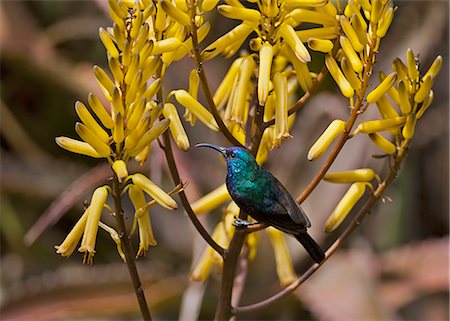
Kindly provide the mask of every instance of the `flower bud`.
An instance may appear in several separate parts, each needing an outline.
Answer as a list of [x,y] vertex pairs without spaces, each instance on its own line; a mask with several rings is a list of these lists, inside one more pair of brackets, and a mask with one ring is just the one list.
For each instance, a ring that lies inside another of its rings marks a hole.
[[117,176],[120,183],[122,183],[128,176],[128,172],[126,164],[123,160],[117,160],[113,162],[112,167],[113,170]]
[[376,174],[372,169],[368,168],[359,168],[361,169],[356,169],[348,171],[336,172],[330,172],[325,174],[324,179],[326,181],[336,183],[342,183],[365,182],[369,182],[375,178]]
[[398,73],[394,72],[385,77],[384,80],[374,89],[368,94],[366,99],[368,103],[374,103],[378,101],[394,84],[397,78],[397,74]]
[[346,124],[343,120],[333,120],[330,124],[320,137],[317,140],[310,149],[306,158],[310,161],[315,159],[322,155],[328,148],[333,141],[339,136],[344,133]]
[[149,179],[142,174],[138,173],[131,176],[132,180],[134,184],[140,188],[146,193],[150,196],[159,204],[163,207],[167,209],[176,209],[177,205],[175,201],[166,193]]
[[366,187],[369,183],[362,182],[358,182],[352,184],[349,189],[340,201],[328,219],[325,225],[325,231],[330,232],[334,231],[342,222],[357,202],[363,195]]
[[374,133],[369,134],[370,140],[374,143],[387,154],[392,154],[396,152],[396,147],[393,143],[389,141],[379,133],[376,132]]

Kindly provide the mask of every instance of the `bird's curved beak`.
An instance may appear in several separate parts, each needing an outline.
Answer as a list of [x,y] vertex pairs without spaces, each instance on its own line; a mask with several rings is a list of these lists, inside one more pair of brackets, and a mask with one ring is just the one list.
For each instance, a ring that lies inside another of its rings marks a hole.
[[204,143],[199,143],[201,144],[196,144],[195,147],[207,147],[215,150],[219,152],[224,156],[225,156],[225,154],[226,148],[212,144]]

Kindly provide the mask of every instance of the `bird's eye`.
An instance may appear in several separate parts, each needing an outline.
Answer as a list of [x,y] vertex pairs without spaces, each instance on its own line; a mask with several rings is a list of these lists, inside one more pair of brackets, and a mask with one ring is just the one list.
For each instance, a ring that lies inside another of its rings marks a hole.
[[230,158],[235,158],[236,156],[237,155],[233,152],[230,152],[229,155]]

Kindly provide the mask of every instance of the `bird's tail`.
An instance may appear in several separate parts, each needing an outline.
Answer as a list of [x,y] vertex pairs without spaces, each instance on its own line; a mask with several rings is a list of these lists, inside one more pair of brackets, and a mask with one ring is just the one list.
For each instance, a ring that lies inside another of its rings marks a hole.
[[322,249],[321,248],[314,240],[310,235],[305,232],[304,233],[294,234],[295,238],[299,241],[306,250],[311,257],[315,262],[319,263],[323,261],[325,257],[325,255]]

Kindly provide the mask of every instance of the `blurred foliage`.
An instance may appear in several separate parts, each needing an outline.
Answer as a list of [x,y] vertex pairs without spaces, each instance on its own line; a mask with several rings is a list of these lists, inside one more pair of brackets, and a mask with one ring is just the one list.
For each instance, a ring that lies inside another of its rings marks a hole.
[[[66,260],[54,254],[54,245],[60,242],[81,213],[83,201],[96,185],[84,185],[84,193],[67,214],[51,224],[31,246],[24,242],[24,235],[56,197],[93,165],[94,161],[60,150],[54,142],[54,137],[63,134],[71,135],[75,116],[72,103],[97,87],[91,72],[92,64],[105,65],[104,50],[98,38],[98,27],[109,25],[106,1],[4,1],[0,2],[1,98],[1,269],[2,275],[1,312],[5,320],[46,320],[83,318],[128,319],[138,318],[137,306],[123,265],[118,260],[114,245],[106,233],[101,233],[94,266],[81,266],[81,254]],[[275,304],[269,309],[239,316],[244,320],[299,319],[344,320],[355,316],[335,305],[338,299],[353,303],[357,292],[345,290],[349,285],[344,281],[359,283],[359,296],[372,298],[370,309],[360,302],[350,304],[359,307],[357,319],[376,320],[401,319],[448,320],[448,229],[449,223],[448,84],[448,3],[439,1],[402,2],[389,36],[382,45],[385,50],[379,57],[381,70],[385,61],[402,54],[407,46],[416,49],[424,66],[429,66],[437,52],[444,56],[444,65],[435,85],[435,101],[418,129],[400,178],[387,193],[392,202],[380,204],[348,245],[349,249],[337,254],[328,267],[297,291],[298,296],[311,310],[309,315],[293,296]],[[155,319],[177,319],[184,290],[194,288],[187,277],[192,257],[196,259],[204,245],[181,210],[171,213],[155,210],[152,219],[158,244],[138,263]],[[308,124],[303,130],[291,133],[300,140],[285,143],[283,153],[275,151],[269,160],[276,157],[283,166],[271,169],[288,186],[301,186],[314,171],[315,165],[307,164],[296,143],[310,146],[318,129],[332,117],[322,105],[342,102],[322,86],[323,91],[308,106],[317,113],[300,113],[299,120]],[[187,196],[195,199],[222,181],[224,173],[195,151],[185,153],[177,152],[181,176],[189,181]],[[247,293],[243,303],[250,303],[262,298],[261,293],[274,293],[278,287],[273,261],[258,256],[248,276],[257,286]],[[305,207],[323,223],[342,191],[323,187],[315,194],[330,195],[327,201],[313,195]],[[202,289],[192,293],[205,296],[199,319],[210,319],[214,312],[218,284],[213,279]],[[155,182],[166,181],[161,155],[156,149],[146,166]],[[186,86],[192,62],[185,58],[174,68],[178,73],[171,80],[174,86]],[[219,61],[206,63],[206,70],[214,88],[225,69]],[[186,128],[193,142],[197,142],[207,132],[200,128]],[[216,14],[217,24],[212,31],[223,35],[225,21]],[[359,158],[349,154],[349,160],[340,160],[336,167]],[[260,247],[269,248],[269,242],[263,238]],[[411,270],[422,260],[421,269]],[[350,272],[348,259],[355,263]],[[219,134],[211,140],[222,142]],[[293,253],[300,269],[303,265]],[[100,181],[108,176],[97,174]],[[205,225],[209,218],[202,218]]]

